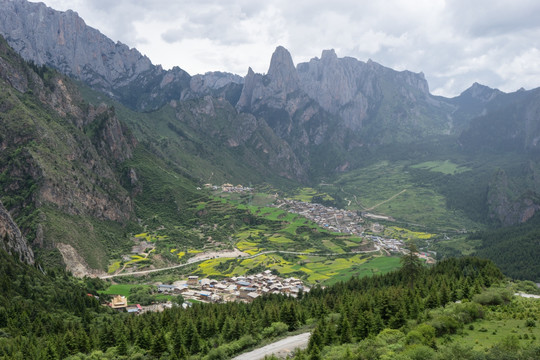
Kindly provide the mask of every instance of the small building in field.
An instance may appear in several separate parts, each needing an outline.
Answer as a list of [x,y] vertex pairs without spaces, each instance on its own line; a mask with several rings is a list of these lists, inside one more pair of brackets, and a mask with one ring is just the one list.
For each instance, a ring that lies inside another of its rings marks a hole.
[[114,309],[124,309],[126,308],[128,304],[127,299],[125,296],[120,295],[116,295],[112,300],[110,304],[110,307]]

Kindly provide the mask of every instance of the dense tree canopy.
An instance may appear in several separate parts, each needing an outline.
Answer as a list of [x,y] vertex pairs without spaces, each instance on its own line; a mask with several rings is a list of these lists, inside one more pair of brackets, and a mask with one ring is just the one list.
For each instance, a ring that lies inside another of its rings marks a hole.
[[19,263],[9,255],[2,253],[0,279],[0,359],[47,358],[58,359],[77,354],[100,354],[105,358],[133,358],[139,356],[154,358],[185,358],[191,354],[205,355],[209,358],[222,358],[239,352],[266,338],[297,329],[309,323],[316,323],[310,343],[310,352],[315,355],[325,346],[359,341],[378,334],[385,329],[398,329],[408,320],[421,317],[425,309],[434,308],[459,299],[469,299],[482,289],[502,279],[502,274],[491,262],[472,258],[446,260],[431,268],[416,268],[415,281],[411,288],[409,274],[404,270],[369,278],[354,278],[327,288],[315,287],[300,300],[279,295],[265,296],[251,303],[197,304],[185,310],[178,306],[160,313],[147,313],[138,316],[112,312],[99,304],[97,300],[87,294],[88,287],[96,287],[97,280],[80,281],[64,273],[55,272],[45,275],[35,269]]

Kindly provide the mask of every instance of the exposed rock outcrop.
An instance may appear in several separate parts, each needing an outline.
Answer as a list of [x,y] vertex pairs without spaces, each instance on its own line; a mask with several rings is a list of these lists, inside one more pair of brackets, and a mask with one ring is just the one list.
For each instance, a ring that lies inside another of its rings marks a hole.
[[240,111],[257,112],[261,107],[280,108],[284,108],[291,115],[296,109],[290,107],[291,103],[287,101],[288,95],[299,90],[299,80],[297,71],[293,63],[290,53],[283,46],[278,46],[272,56],[267,75],[255,74],[250,67],[244,81],[244,86],[237,107]]
[[0,247],[11,254],[16,253],[20,260],[29,264],[34,264],[34,254],[25,238],[7,210],[0,201]]
[[526,222],[531,218],[540,210],[539,197],[536,193],[530,189],[523,188],[513,183],[504,170],[499,170],[489,185],[488,200],[489,215],[491,219],[504,225],[512,225]]
[[[63,12],[53,10],[42,3],[32,3],[25,0],[0,0],[0,32],[14,49],[26,60],[30,60],[39,65],[45,64],[54,67],[63,73],[84,81],[93,87],[104,91],[116,97],[131,107],[143,109],[156,108],[175,98],[185,96],[189,91],[190,75],[178,67],[165,72],[160,66],[153,65],[149,59],[138,51],[119,42],[115,43],[95,29],[87,26],[77,13],[70,10]],[[153,98],[147,98],[151,93]]]
[[374,117],[385,96],[384,85],[389,82],[398,90],[399,96],[409,100],[427,100],[430,96],[427,82],[422,73],[416,74],[408,71],[398,72],[380,65],[370,60],[366,63],[350,57],[338,58],[336,52],[332,49],[323,51],[320,59],[314,58],[308,62],[298,64],[298,74],[302,89],[312,98],[316,100],[323,108],[333,114],[339,115],[343,120],[343,125],[352,130],[360,130],[368,117]]

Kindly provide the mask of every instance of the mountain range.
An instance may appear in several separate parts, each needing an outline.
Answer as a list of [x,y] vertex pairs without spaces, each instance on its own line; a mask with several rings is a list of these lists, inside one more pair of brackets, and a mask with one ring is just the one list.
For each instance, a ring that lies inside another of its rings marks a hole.
[[[506,226],[528,221],[540,208],[540,168],[538,160],[540,133],[540,89],[505,93],[476,83],[454,99],[431,95],[424,74],[391,69],[370,60],[365,62],[349,57],[339,58],[334,50],[324,50],[319,58],[295,65],[288,50],[279,45],[271,57],[267,74],[258,74],[249,69],[244,77],[219,71],[192,76],[178,66],[166,71],[136,50],[110,39],[88,25],[73,11],[62,12],[24,0],[0,0],[0,34],[6,39],[0,43],[1,117],[0,149],[1,199],[9,213],[0,208],[4,228],[12,230],[11,216],[23,232],[0,230],[21,245],[25,235],[42,258],[53,257],[57,248],[65,262],[103,270],[112,240],[160,204],[172,209],[171,217],[179,215],[195,195],[195,185],[210,182],[269,183],[281,189],[302,185],[315,185],[384,158],[397,160],[422,154],[442,154],[442,159],[456,155],[493,164],[482,179],[478,197],[485,212],[480,222]],[[27,261],[34,261],[30,250],[15,250]],[[498,159],[505,155],[511,165],[501,167]],[[9,239],[6,248],[23,249]],[[457,185],[455,178],[446,178],[447,183]],[[174,195],[165,193],[175,185]]]

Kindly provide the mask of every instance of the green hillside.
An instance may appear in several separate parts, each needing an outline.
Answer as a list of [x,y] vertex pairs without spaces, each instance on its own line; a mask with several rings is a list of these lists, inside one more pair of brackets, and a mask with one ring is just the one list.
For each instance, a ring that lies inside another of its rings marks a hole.
[[[538,352],[538,332],[535,318],[539,315],[538,300],[512,298],[499,270],[489,261],[468,258],[443,261],[429,269],[405,260],[402,270],[368,278],[356,278],[324,288],[316,287],[297,300],[290,297],[275,295],[261,297],[252,303],[196,304],[189,308],[174,307],[161,312],[148,312],[138,316],[109,310],[101,305],[94,296],[104,288],[100,280],[78,280],[63,272],[55,271],[44,274],[0,251],[0,358],[5,359],[127,359],[142,358],[217,359],[226,358],[288,335],[308,331],[313,332],[306,351],[296,352],[295,358],[354,359],[396,357],[416,360],[422,354],[431,358],[448,358],[448,354],[474,354],[475,358],[503,358],[512,352],[520,360]],[[99,301],[107,301],[107,295],[100,295]]]

